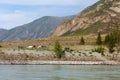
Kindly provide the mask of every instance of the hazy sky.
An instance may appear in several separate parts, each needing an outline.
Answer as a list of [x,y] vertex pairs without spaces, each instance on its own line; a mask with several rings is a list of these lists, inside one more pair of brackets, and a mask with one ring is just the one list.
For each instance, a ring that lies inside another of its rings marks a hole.
[[78,13],[85,8],[93,4],[99,0],[0,0],[0,28],[10,29],[17,26],[25,24],[34,20],[43,16],[62,16],[73,15]]

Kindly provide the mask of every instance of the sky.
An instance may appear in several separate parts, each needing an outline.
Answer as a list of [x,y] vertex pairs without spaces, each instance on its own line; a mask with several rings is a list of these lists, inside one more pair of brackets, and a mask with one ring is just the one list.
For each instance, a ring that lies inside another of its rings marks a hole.
[[65,16],[74,15],[81,12],[83,10],[89,6],[97,2],[99,0],[0,0],[0,28],[9,29],[28,23],[36,19],[40,18],[44,16]]

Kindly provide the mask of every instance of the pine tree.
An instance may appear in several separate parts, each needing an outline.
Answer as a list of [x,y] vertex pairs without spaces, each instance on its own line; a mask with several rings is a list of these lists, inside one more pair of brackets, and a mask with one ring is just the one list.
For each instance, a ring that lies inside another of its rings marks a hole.
[[115,45],[116,41],[114,36],[115,35],[111,33],[110,36],[109,43],[108,44],[109,48],[109,52],[113,52],[114,50]]
[[111,53],[116,49],[119,54],[120,50],[120,29],[119,31],[120,27],[120,24],[116,23],[114,23],[114,26],[115,28],[110,34],[106,35],[104,43],[105,43],[105,46],[106,44],[108,48],[110,53]]
[[115,43],[117,52],[118,54],[120,51],[120,23],[116,22],[115,24],[114,22],[115,31],[114,29],[114,34],[116,41],[116,45]]
[[98,45],[102,45],[102,41],[100,32],[99,31],[96,43]]
[[105,44],[106,44],[108,48],[110,53],[111,53],[115,50],[114,49],[116,42],[116,38],[114,34],[115,33],[111,33],[107,35],[105,39]]
[[81,45],[85,45],[85,42],[83,37],[81,37],[80,43]]
[[104,43],[105,45],[109,42],[110,38],[109,34],[105,36],[105,37]]
[[55,56],[58,58],[61,58],[62,56],[62,47],[59,42],[60,41],[56,41],[54,47]]

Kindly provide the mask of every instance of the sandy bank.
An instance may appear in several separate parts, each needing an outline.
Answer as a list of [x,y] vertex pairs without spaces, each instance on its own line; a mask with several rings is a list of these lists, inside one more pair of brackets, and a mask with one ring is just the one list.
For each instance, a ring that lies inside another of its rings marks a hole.
[[0,65],[120,65],[120,62],[110,61],[0,61]]

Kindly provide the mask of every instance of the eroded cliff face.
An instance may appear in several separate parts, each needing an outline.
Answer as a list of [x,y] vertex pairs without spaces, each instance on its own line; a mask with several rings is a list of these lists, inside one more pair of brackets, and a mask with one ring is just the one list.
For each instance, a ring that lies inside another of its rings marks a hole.
[[[112,21],[117,19],[120,20],[120,0],[100,0],[100,1],[93,5],[89,7],[79,14],[72,20],[65,21],[64,23],[57,27],[57,28],[53,34],[53,36],[60,36],[64,34],[70,32],[68,33],[75,32],[76,30],[83,29],[81,30],[85,29],[84,30],[91,27],[91,31],[92,30],[92,26],[90,25],[96,24],[94,23],[100,22],[100,26],[102,24],[108,24]],[[102,31],[107,30],[105,29],[109,26],[108,25],[104,25],[100,27],[98,24],[98,29],[97,27],[96,32]],[[95,32],[94,30],[93,32]]]

